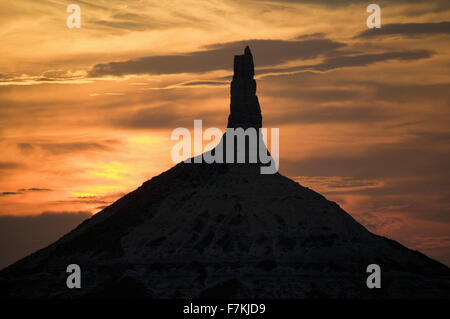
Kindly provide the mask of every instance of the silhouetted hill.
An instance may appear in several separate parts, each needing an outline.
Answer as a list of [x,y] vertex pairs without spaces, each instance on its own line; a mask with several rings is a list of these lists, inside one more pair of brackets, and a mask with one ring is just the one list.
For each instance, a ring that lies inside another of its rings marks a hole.
[[[394,241],[372,234],[337,205],[315,192],[277,173],[272,175],[260,174],[260,164],[195,164],[181,163],[155,177],[84,222],[52,245],[29,256],[0,272],[2,296],[39,298],[60,297],[118,297],[183,298],[199,297],[212,298],[248,297],[253,298],[304,298],[319,297],[342,298],[387,298],[450,297],[450,269],[418,252],[408,249]],[[261,114],[253,74],[253,60],[248,47],[243,55],[235,57],[235,74],[232,84],[231,112],[228,127],[261,127]],[[79,264],[82,270],[82,289],[68,289],[66,285],[66,268],[68,264]],[[382,271],[382,288],[369,290],[366,285],[366,269],[369,264],[379,264]]]

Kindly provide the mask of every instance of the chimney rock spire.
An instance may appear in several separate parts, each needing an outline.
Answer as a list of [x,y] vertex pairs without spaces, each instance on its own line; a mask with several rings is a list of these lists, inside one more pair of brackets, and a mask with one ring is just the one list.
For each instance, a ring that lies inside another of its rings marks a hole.
[[236,128],[240,127],[244,129],[251,127],[258,128],[262,127],[262,119],[260,107],[258,99],[256,95],[256,83],[254,79],[254,68],[253,57],[249,47],[247,46],[244,51],[244,55],[236,55],[234,58],[234,72],[233,79],[231,83],[231,93],[230,114],[228,120],[228,128]]

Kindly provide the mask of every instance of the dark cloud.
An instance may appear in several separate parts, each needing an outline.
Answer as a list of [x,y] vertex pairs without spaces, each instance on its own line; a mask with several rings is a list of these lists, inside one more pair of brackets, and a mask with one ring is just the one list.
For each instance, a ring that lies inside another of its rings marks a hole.
[[197,86],[220,86],[229,85],[229,81],[191,81],[189,82],[185,82],[178,85],[181,86],[191,87]]
[[300,35],[295,38],[296,40],[300,40],[316,38],[323,38],[327,35],[324,33],[316,32],[318,33],[306,34]]
[[66,203],[77,204],[81,203],[84,204],[109,204],[109,202],[106,202],[106,201],[93,198],[86,198],[78,197],[77,199],[65,200],[56,201],[59,203],[63,203],[68,204]]
[[371,83],[376,89],[376,94],[375,98],[378,100],[385,100],[403,103],[404,102],[413,100],[416,101],[418,100],[427,101],[432,97],[434,102],[442,101],[448,106],[450,99],[450,83],[430,84],[401,84]]
[[[254,54],[257,75],[275,75],[279,73],[318,71],[322,72],[338,68],[367,66],[372,64],[394,60],[407,61],[429,58],[435,54],[430,50],[390,51],[378,53],[360,54],[350,51],[336,50],[346,46],[346,44],[318,37],[323,35],[319,34],[303,35],[299,39],[290,41],[276,40],[252,40],[210,45],[206,46],[204,51],[193,52],[179,55],[155,56],[120,62],[113,62],[95,65],[88,74],[94,77],[109,75],[121,76],[129,74],[167,74],[190,73],[202,73],[220,69],[224,70],[231,69],[230,56],[241,54],[244,47],[249,44]],[[311,58],[324,57],[323,61],[319,63],[285,68],[273,67],[288,61],[313,59]],[[205,80],[182,83],[177,86],[223,85],[225,80],[229,80],[229,76],[213,81]]]
[[379,28],[368,29],[357,36],[359,38],[365,38],[381,36],[388,35],[402,35],[411,36],[428,34],[450,34],[450,22],[446,22],[430,23],[419,23],[389,24],[383,25]]
[[0,217],[0,269],[31,253],[48,245],[55,241],[63,235],[73,229],[83,221],[92,215],[88,212],[45,212],[38,215],[18,216],[6,215]]
[[47,152],[54,155],[57,155],[69,153],[74,153],[88,151],[103,151],[112,152],[116,151],[115,146],[121,143],[119,140],[109,139],[111,140],[105,140],[98,142],[78,142],[56,143],[18,143],[17,145],[22,152],[27,153],[37,148]]
[[33,149],[33,145],[29,143],[18,143],[17,146],[19,147],[20,151],[24,153],[25,154],[30,153]]
[[43,188],[22,188],[15,191],[7,191],[0,193],[0,196],[4,196],[15,195],[24,194],[28,192],[45,192],[52,191],[51,189]]
[[0,162],[0,171],[16,170],[17,169],[23,168],[25,166],[21,163],[13,162],[8,162],[4,161],[6,162]]
[[92,143],[87,142],[79,143],[74,142],[72,143],[59,143],[39,144],[38,146],[43,149],[53,154],[60,154],[78,152],[88,151],[92,150],[101,151],[113,151],[113,149],[108,145],[103,144],[94,142]]
[[81,196],[69,199],[63,200],[58,200],[57,203],[72,204],[101,204],[105,207],[115,201],[119,198],[125,195],[125,193],[119,192],[115,193],[113,193],[105,195],[99,196]]
[[334,69],[346,67],[357,67],[366,66],[380,62],[386,62],[392,60],[401,60],[406,61],[433,57],[434,53],[433,51],[425,50],[413,50],[411,51],[398,51],[378,53],[368,54],[354,54],[342,52],[338,52],[332,56],[326,57],[323,62],[316,64],[287,68],[270,68],[258,71],[258,75],[284,73],[291,72],[312,71],[328,71]]
[[409,132],[416,139],[417,139],[418,144],[421,145],[430,143],[431,140],[433,144],[448,145],[450,145],[450,132],[433,132],[422,130],[416,130]]
[[45,188],[21,188],[23,189],[19,189],[19,191],[26,192],[45,192],[52,191],[51,189]]
[[15,195],[22,194],[22,192],[7,191],[5,192],[0,193],[0,196],[4,196]]
[[330,57],[326,58],[324,62],[315,66],[315,69],[320,70],[328,70],[341,67],[346,67],[365,66],[379,62],[383,62],[391,60],[415,60],[420,59],[427,58],[431,57],[434,53],[433,51],[425,50],[413,50],[411,51],[389,52],[370,54],[350,55],[346,55]]
[[120,76],[130,74],[166,74],[189,73],[202,73],[210,71],[231,68],[230,56],[241,54],[246,45],[250,45],[255,57],[255,64],[260,67],[265,66],[276,65],[290,60],[314,58],[344,46],[345,44],[326,39],[309,39],[301,41],[295,40],[291,41],[275,40],[252,40],[210,45],[205,47],[206,51],[200,51],[177,55],[153,56],[132,60],[120,62],[113,62],[95,65],[89,73],[93,77],[109,75]]
[[308,186],[310,185],[317,186],[319,191],[325,190],[329,192],[337,191],[337,193],[342,193],[342,191],[351,190],[351,191],[364,189],[378,187],[380,183],[376,180],[361,179],[349,176],[301,176],[293,179],[301,183]]

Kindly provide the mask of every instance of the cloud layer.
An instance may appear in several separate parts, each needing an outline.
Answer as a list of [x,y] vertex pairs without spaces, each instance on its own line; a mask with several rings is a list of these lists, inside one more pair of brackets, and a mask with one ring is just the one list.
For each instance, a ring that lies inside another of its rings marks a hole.
[[45,212],[38,215],[20,216],[0,216],[0,269],[25,256],[52,243],[67,232],[73,229],[84,220],[92,215],[87,212]]

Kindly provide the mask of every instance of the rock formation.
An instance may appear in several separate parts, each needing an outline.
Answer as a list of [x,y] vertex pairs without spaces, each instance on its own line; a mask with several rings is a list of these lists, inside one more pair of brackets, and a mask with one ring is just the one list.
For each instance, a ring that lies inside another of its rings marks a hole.
[[[450,271],[448,267],[394,241],[371,233],[333,202],[329,201],[319,194],[279,174],[264,175],[241,164],[190,164],[182,162],[165,172],[153,178],[81,224],[77,228],[49,246],[21,260],[0,272],[0,294],[4,297],[57,298],[82,297],[119,297],[180,298],[205,297],[296,298],[320,297],[339,298],[389,298],[450,297]],[[235,57],[234,75],[231,87],[231,108],[228,127],[261,127],[261,114],[253,78],[253,62],[250,50],[246,47],[245,54]],[[82,269],[82,289],[68,289],[66,285],[66,266],[77,263]],[[382,271],[381,289],[369,289],[366,285],[366,269],[369,264],[379,264]]]
[[234,57],[234,72],[233,79],[231,83],[231,94],[230,113],[227,127],[232,128],[236,128],[240,127],[244,129],[251,127],[257,128],[261,128],[262,124],[262,119],[260,107],[258,99],[256,95],[256,82],[254,79],[254,72],[253,57],[248,46],[246,46],[244,55],[238,55]]

